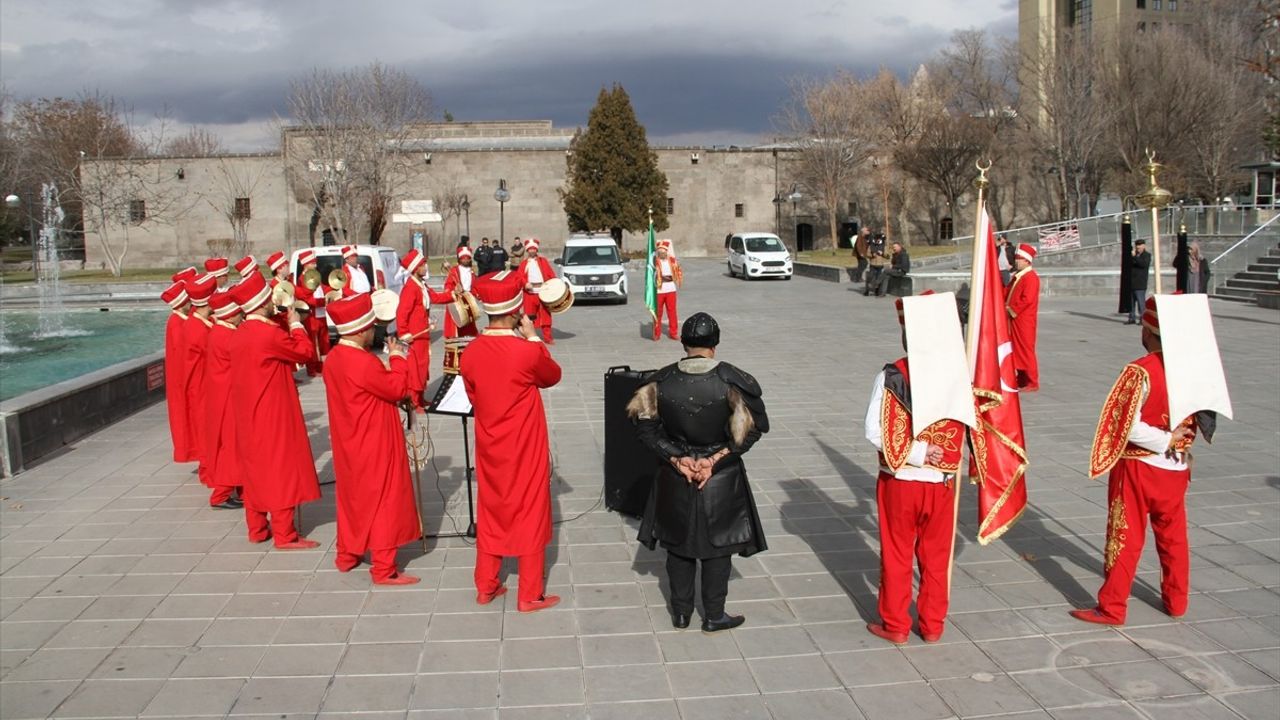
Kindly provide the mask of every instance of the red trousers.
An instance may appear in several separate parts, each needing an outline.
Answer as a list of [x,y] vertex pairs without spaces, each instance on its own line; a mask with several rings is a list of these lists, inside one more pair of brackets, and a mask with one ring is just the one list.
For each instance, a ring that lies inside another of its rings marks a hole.
[[879,611],[884,628],[892,633],[908,633],[911,627],[909,612],[912,591],[913,559],[918,563],[921,578],[917,606],[920,634],[937,636],[942,633],[949,602],[950,580],[957,498],[954,479],[946,483],[935,483],[899,480],[881,471],[876,485],[881,548],[881,570],[879,594]]
[[430,349],[430,339],[424,335],[410,344],[408,357],[409,379],[409,396],[414,408],[424,407],[424,391],[429,379]]
[[[368,553],[371,559],[370,574],[375,581],[386,580],[396,575],[398,571],[396,563],[397,548],[384,548],[382,549],[371,549]],[[335,559],[335,565],[339,571],[345,572],[349,571],[358,565],[363,555],[339,551]]]
[[246,504],[244,508],[249,540],[256,543],[263,542],[269,538],[273,539],[276,546],[296,541],[299,535],[294,523],[295,508],[290,508],[268,512],[264,511],[253,510]]
[[1120,623],[1126,619],[1128,600],[1144,544],[1148,519],[1150,519],[1162,572],[1161,593],[1166,612],[1176,617],[1186,612],[1189,589],[1189,549],[1186,520],[1185,496],[1190,480],[1190,470],[1172,471],[1153,467],[1138,460],[1121,459],[1109,474],[1107,539],[1104,554],[1105,579],[1098,595],[1098,612]]
[[230,499],[237,488],[234,486],[211,485],[211,494],[209,502],[211,506],[218,505]]
[[[519,557],[519,577],[518,600],[525,602],[535,601],[543,597],[544,585],[545,549]],[[477,551],[474,578],[478,594],[490,595],[500,587],[499,575],[503,556]]]
[[552,337],[552,326],[551,313],[545,308],[536,292],[525,292],[523,299],[523,312],[532,318],[533,324],[541,330],[544,340],[550,341]]
[[308,376],[315,376],[322,373],[322,357],[328,353],[330,346],[330,340],[326,317],[316,317],[314,311],[307,316],[304,327],[316,346],[317,354],[316,359],[306,364]]
[[674,339],[679,338],[679,333],[677,313],[676,292],[656,294],[657,302],[653,333],[655,341],[661,334],[662,317],[665,311],[668,321],[668,335]]

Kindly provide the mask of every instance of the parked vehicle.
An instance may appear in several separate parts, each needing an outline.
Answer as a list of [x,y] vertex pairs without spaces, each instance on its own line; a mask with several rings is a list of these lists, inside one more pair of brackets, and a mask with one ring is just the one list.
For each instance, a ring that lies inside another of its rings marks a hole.
[[607,300],[626,305],[628,298],[628,285],[626,273],[616,244],[611,236],[574,235],[567,240],[561,256],[553,261],[561,267],[563,278],[570,287],[576,301],[589,300]]
[[[398,253],[392,248],[370,245],[357,245],[358,263],[370,280],[373,289],[385,288],[399,295],[407,277],[401,271]],[[320,273],[324,289],[328,291],[330,274],[344,265],[341,252],[342,246],[332,245],[298,249],[292,253],[290,264],[294,278],[301,278],[302,268],[298,260],[302,252],[308,249],[316,253],[317,259],[316,269]],[[381,347],[385,332],[395,333],[395,322],[387,326],[377,325],[375,332],[375,347]],[[328,324],[331,335],[336,340],[336,329],[330,317]]]
[[792,258],[786,247],[776,235],[769,233],[741,233],[730,236],[727,253],[727,262],[729,274],[747,279],[766,277],[781,277],[786,280],[790,280],[793,274]]

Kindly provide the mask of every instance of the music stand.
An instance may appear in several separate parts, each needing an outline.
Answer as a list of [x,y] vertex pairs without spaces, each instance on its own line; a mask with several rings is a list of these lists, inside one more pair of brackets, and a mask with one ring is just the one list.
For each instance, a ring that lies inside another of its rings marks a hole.
[[474,471],[471,458],[469,439],[469,419],[475,415],[460,375],[447,373],[429,384],[425,394],[431,398],[424,411],[429,414],[459,417],[461,419],[464,449],[464,473],[467,495],[469,524],[464,533],[446,533],[424,534],[424,538],[452,538],[457,537],[476,538],[476,528],[473,491],[472,486]]

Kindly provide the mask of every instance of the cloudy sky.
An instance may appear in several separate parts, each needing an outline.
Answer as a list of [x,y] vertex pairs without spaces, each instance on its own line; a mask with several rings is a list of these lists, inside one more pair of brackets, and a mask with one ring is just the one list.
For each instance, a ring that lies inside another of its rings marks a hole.
[[248,151],[272,145],[271,119],[282,111],[289,79],[317,66],[337,68],[365,65],[375,58],[410,72],[430,90],[439,110],[447,109],[457,120],[549,119],[566,128],[582,125],[601,85],[622,82],[653,142],[715,144],[750,142],[767,134],[791,78],[827,74],[839,67],[866,74],[883,65],[903,73],[933,54],[957,28],[982,27],[1005,36],[1016,31],[1017,0],[797,0],[765,3],[758,0],[652,0],[632,3],[583,0],[341,0],[3,0],[0,4],[0,82],[12,97],[73,96],[86,90],[113,95],[131,104],[141,121],[168,107],[176,126],[203,125],[220,134],[230,149]]

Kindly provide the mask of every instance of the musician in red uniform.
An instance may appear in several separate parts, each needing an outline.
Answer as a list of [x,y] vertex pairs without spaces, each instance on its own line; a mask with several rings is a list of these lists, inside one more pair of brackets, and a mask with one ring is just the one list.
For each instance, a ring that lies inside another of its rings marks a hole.
[[205,354],[205,411],[204,437],[205,443],[204,458],[209,466],[208,485],[211,489],[210,506],[219,509],[240,509],[244,504],[234,493],[243,483],[237,455],[230,395],[232,385],[231,366],[231,346],[234,334],[243,317],[239,306],[227,291],[219,291],[210,298],[214,325],[209,329]]
[[1189,553],[1185,496],[1190,480],[1190,448],[1200,430],[1210,442],[1216,427],[1216,415],[1203,411],[1172,424],[1155,296],[1147,298],[1142,319],[1142,343],[1148,354],[1126,365],[1105,401],[1091,449],[1089,477],[1108,473],[1108,521],[1104,557],[1104,579],[1095,608],[1070,611],[1071,615],[1082,621],[1107,625],[1124,625],[1130,591],[1145,541],[1147,522],[1151,523],[1161,568],[1161,594],[1165,613],[1180,618],[1187,610],[1189,586]]
[[548,260],[539,254],[539,241],[532,237],[524,242],[525,258],[518,267],[525,278],[523,301],[523,312],[532,318],[535,325],[539,328],[546,343],[554,345],[551,314],[543,305],[537,292],[545,282],[556,277],[555,271]]
[[280,281],[287,281],[293,284],[293,279],[288,266],[288,256],[282,251],[276,251],[267,257],[267,264],[272,276],[272,287]]
[[[316,346],[316,359],[306,364],[308,377],[314,377],[320,375],[323,369],[323,358],[329,353],[331,341],[327,323],[326,300],[327,287],[323,283],[311,291],[299,284],[295,289],[296,297],[307,305],[310,311],[303,320],[304,327]],[[308,270],[317,269],[317,257],[314,250],[308,249],[299,253],[298,260],[304,274]]]
[[478,492],[476,562],[474,575],[478,604],[486,604],[507,591],[498,579],[503,556],[519,557],[518,611],[532,612],[558,604],[558,596],[544,594],[545,547],[551,538],[550,455],[548,431],[540,390],[558,384],[562,373],[522,308],[524,277],[516,272],[502,272],[478,278],[473,290],[489,317],[489,327],[462,352],[460,374],[474,409]]
[[396,326],[400,342],[408,348],[409,384],[409,395],[414,408],[420,410],[425,407],[423,395],[429,378],[430,348],[430,333],[435,327],[431,322],[429,314],[430,291],[424,280],[427,270],[426,257],[413,248],[401,260],[402,267],[406,270],[408,277],[401,290],[396,313]]
[[[196,456],[187,417],[186,404],[184,326],[188,318],[189,300],[183,280],[186,276],[184,271],[173,276],[173,282],[160,296],[171,308],[171,314],[166,322],[165,341],[165,366],[166,398],[174,461],[183,463],[195,460]],[[194,275],[194,268],[187,268]]]
[[200,481],[207,486],[211,485],[209,474],[211,466],[206,455],[205,400],[205,380],[206,364],[205,355],[208,333],[211,326],[209,300],[214,293],[217,281],[211,274],[204,274],[185,281],[186,291],[191,301],[192,309],[183,327],[184,349],[184,379],[187,421],[195,456],[199,463],[197,471]]
[[370,279],[359,263],[358,249],[354,246],[344,246],[341,251],[344,262],[344,269],[348,275],[349,281],[346,286],[342,288],[341,293],[344,298],[359,293],[369,293],[373,289]]
[[403,428],[396,405],[408,391],[409,371],[406,348],[388,337],[389,368],[369,350],[373,340],[375,318],[370,294],[360,294],[331,303],[329,309],[341,338],[326,363],[325,384],[336,484],[337,536],[335,565],[344,573],[357,566],[367,551],[371,560],[370,572],[375,585],[404,585],[418,583],[420,578],[398,572],[396,561],[397,547],[420,538],[422,531],[410,475]]
[[239,279],[236,283],[242,282],[251,273],[259,273],[256,259],[251,255],[246,255],[234,263],[234,267],[239,275]]
[[231,362],[232,393],[236,446],[240,467],[245,469],[243,496],[249,541],[257,543],[272,538],[278,549],[305,549],[317,547],[319,543],[300,537],[294,522],[294,510],[299,504],[319,499],[320,492],[308,435],[293,377],[296,363],[306,363],[314,357],[314,347],[293,308],[287,309],[288,332],[270,318],[276,309],[271,303],[271,290],[260,275],[252,275],[232,289],[232,295],[247,317],[233,335]]
[[228,284],[230,264],[226,258],[217,257],[215,258],[209,258],[204,262],[205,272],[216,280],[216,289],[224,289]]
[[1035,247],[1022,243],[1015,252],[1014,261],[1015,271],[1006,292],[1006,307],[1010,319],[1009,330],[1012,347],[1012,360],[1020,391],[1032,392],[1039,389],[1038,362],[1036,352],[1036,343],[1039,301],[1040,297],[1040,278],[1032,266],[1036,253]]
[[657,285],[657,305],[653,330],[653,338],[656,342],[661,336],[661,324],[664,311],[667,316],[669,338],[679,339],[678,331],[679,325],[676,300],[677,292],[683,282],[683,275],[681,267],[672,253],[672,240],[662,239],[656,242],[654,259],[654,273]]
[[[913,438],[909,360],[905,356],[885,366],[875,379],[865,419],[865,437],[878,451],[880,469],[877,481],[877,507],[881,549],[880,581],[878,605],[881,622],[867,624],[870,633],[896,644],[906,644],[911,628],[909,609],[912,598],[913,558],[919,564],[920,588],[916,601],[919,633],[926,644],[940,641],[949,604],[951,562],[956,519],[957,478],[965,434],[964,424],[947,418],[934,423]],[[896,302],[899,320],[903,326],[902,345],[907,349],[903,302],[900,297]]]
[[[470,292],[476,276],[473,265],[473,254],[469,246],[461,245],[456,249],[458,264],[450,268],[446,277],[443,292],[427,288],[431,304],[442,305],[452,304],[460,293]],[[475,337],[478,333],[475,320],[461,327],[457,326],[451,314],[446,312],[444,318],[443,338],[466,337]]]

